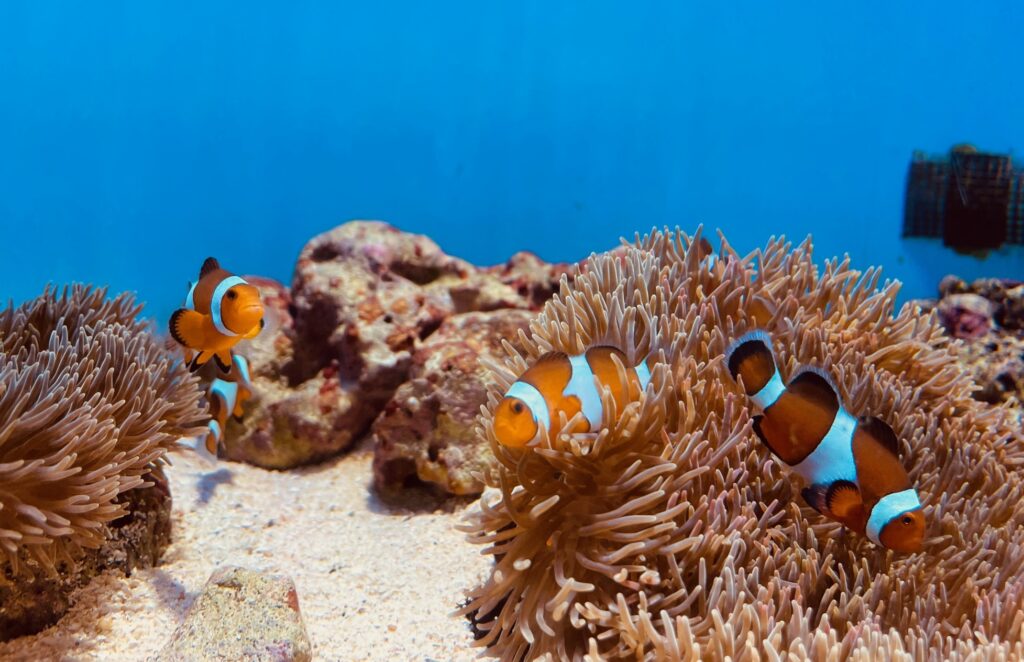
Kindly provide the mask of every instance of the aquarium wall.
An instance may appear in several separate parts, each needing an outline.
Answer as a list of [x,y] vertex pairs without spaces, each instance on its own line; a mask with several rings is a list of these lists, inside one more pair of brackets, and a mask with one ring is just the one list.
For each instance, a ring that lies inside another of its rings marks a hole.
[[907,284],[903,296],[932,296],[940,276],[1024,275],[1024,251],[1004,248],[983,259],[956,255],[936,242],[899,239],[906,171],[914,149],[941,153],[960,141],[1003,153],[1024,145],[1024,94],[1019,79],[1021,10],[1016,3],[857,3],[828,8],[756,3],[417,3],[411,2],[212,5],[208,3],[14,3],[0,6],[0,224],[0,291],[17,302],[38,294],[47,282],[88,281],[139,292],[148,313],[162,319],[181,302],[186,282],[208,254],[244,272],[289,280],[296,255],[309,238],[350,218],[378,218],[434,238],[446,251],[477,263],[498,263],[520,248],[552,261],[572,261],[655,225],[722,228],[741,251],[753,249],[774,233],[798,239],[813,232],[819,258],[849,251],[856,265],[880,264]]

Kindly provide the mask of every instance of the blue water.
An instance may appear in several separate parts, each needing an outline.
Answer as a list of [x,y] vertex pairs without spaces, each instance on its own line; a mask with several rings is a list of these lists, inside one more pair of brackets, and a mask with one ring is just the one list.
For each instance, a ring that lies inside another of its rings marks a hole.
[[47,282],[89,281],[137,291],[160,319],[177,306],[205,255],[214,255],[233,270],[289,280],[295,256],[308,238],[349,218],[379,218],[434,237],[447,251],[479,263],[497,263],[518,249],[530,249],[550,260],[574,260],[657,224],[721,227],[738,248],[749,251],[773,234],[814,235],[820,257],[848,251],[858,265],[879,264],[906,283],[906,296],[929,296],[942,274],[1024,276],[1024,249],[1008,250],[984,260],[955,256],[934,242],[899,240],[906,169],[913,149],[941,152],[963,140],[997,152],[1024,148],[1024,6],[1019,2],[863,2],[814,7],[808,3],[548,2],[57,2],[7,1],[0,6],[0,296],[18,301],[37,294]]

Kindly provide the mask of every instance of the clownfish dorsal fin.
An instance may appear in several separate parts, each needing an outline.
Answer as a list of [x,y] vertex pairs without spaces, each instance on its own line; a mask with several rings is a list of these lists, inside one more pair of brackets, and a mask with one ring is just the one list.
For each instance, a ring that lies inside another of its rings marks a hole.
[[840,403],[839,391],[830,376],[818,367],[805,366],[798,371],[788,384],[788,389],[801,392],[817,398],[838,410]]
[[847,480],[835,480],[828,488],[825,499],[825,505],[830,514],[839,519],[845,519],[853,515],[857,508],[863,504],[860,492],[856,484]]
[[820,513],[824,515],[829,515],[827,503],[828,486],[820,484],[813,484],[802,489],[801,494],[806,502],[813,508]]
[[210,273],[216,270],[220,269],[220,265],[216,259],[212,257],[208,257],[204,262],[200,270],[200,279],[206,276]]
[[899,441],[895,433],[889,425],[877,417],[872,416],[860,417],[859,423],[862,429],[881,444],[892,453],[895,457],[899,458]]
[[[761,424],[764,417],[763,415],[756,415],[752,417],[753,426],[753,430],[762,443],[776,456],[781,460],[783,457],[772,444],[764,433],[761,427]],[[785,459],[781,461],[785,463]]]

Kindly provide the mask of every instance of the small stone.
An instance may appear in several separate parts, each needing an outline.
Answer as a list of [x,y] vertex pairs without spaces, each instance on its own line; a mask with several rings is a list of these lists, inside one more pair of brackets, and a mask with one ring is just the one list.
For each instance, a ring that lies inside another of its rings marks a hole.
[[312,648],[301,616],[297,594],[293,581],[288,576],[269,574],[233,566],[225,566],[213,573],[168,643],[156,658],[158,662],[233,660],[276,662],[304,662],[312,659]]

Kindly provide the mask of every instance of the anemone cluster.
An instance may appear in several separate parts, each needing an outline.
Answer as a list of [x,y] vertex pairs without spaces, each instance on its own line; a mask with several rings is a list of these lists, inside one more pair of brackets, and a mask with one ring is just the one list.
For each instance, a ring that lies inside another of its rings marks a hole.
[[127,294],[109,300],[104,289],[76,286],[59,294],[49,289],[37,299],[0,311],[0,564],[7,562],[12,573],[33,575],[39,570],[55,576],[59,562],[73,563],[85,548],[100,547],[106,536],[106,524],[125,514],[119,494],[146,485],[146,476],[184,436],[199,434],[206,417],[199,405],[201,395],[197,380],[163,348],[137,316],[140,309]]
[[[505,364],[491,366],[496,378],[479,424],[498,462],[464,528],[496,561],[488,578],[471,591],[464,610],[480,633],[477,644],[499,659],[786,659],[1001,659],[1024,656],[1024,442],[1005,410],[975,401],[972,379],[957,368],[954,349],[934,317],[910,303],[896,311],[897,282],[883,282],[877,270],[854,271],[846,259],[814,264],[810,239],[796,247],[780,239],[742,257],[721,237],[718,252],[708,256],[702,237],[661,230],[605,255],[593,256],[572,282],[567,279],[521,339],[523,354],[507,346]],[[900,438],[902,460],[922,496],[928,527],[923,553],[902,556],[878,547],[810,509],[799,496],[799,479],[786,473],[752,432],[750,406],[722,363],[729,341],[756,327],[769,331],[784,379],[802,365],[819,366],[834,378],[850,413],[883,418]],[[562,419],[539,445],[515,450],[498,445],[492,429],[493,413],[504,392],[537,357],[552,350],[574,354],[603,343],[621,348],[633,366],[653,352],[657,358],[648,389],[622,408],[604,391],[605,420],[597,433],[569,433],[573,422]]]

